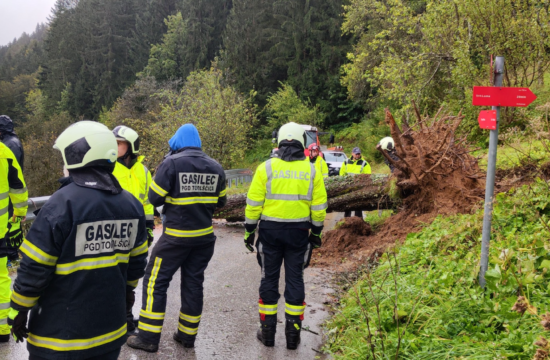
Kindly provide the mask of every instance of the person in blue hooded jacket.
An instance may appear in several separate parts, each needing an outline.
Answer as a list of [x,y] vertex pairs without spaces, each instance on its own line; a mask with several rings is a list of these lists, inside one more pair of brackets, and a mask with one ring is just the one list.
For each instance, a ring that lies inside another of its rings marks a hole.
[[127,343],[130,347],[150,352],[157,352],[166,311],[167,290],[175,272],[181,268],[181,304],[178,327],[173,336],[174,340],[189,348],[193,348],[202,314],[204,272],[213,255],[216,237],[212,225],[212,217],[216,208],[226,206],[226,180],[224,171],[220,164],[206,155],[201,149],[201,141],[197,129],[190,123],[179,128],[175,135],[169,141],[171,152],[158,168],[149,190],[149,201],[156,207],[164,205],[165,219],[163,233],[153,249],[143,282],[142,303],[138,327],[139,331],[138,335],[129,337]]

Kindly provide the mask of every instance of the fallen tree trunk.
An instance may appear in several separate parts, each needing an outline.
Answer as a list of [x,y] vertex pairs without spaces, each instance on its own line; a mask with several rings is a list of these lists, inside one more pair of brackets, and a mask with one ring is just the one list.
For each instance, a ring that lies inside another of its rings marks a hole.
[[[484,174],[479,168],[477,159],[470,155],[465,136],[461,139],[456,139],[456,131],[464,117],[460,113],[456,116],[444,114],[442,109],[432,118],[422,116],[413,102],[417,122],[410,125],[404,117],[400,128],[390,112],[386,108],[385,120],[389,127],[395,143],[395,149],[390,153],[380,148],[381,153],[395,168],[392,179],[386,175],[363,175],[340,177],[332,177],[325,180],[328,198],[328,212],[339,212],[351,210],[359,210],[370,211],[380,209],[394,209],[399,206],[404,216],[431,213],[444,214],[469,212],[474,203],[484,199]],[[214,218],[224,218],[230,221],[243,221],[246,202],[246,194],[229,197],[227,206],[215,212]]]
[[[327,212],[340,212],[357,210],[370,211],[380,209],[394,209],[400,202],[399,196],[390,195],[392,186],[387,175],[372,174],[374,175],[359,175],[355,176],[351,175],[343,177],[332,177],[325,179],[328,201],[328,207]],[[246,194],[228,196],[228,201],[226,206],[217,210],[214,214],[214,218],[224,218],[228,221],[232,222],[244,220],[244,216],[246,204]]]

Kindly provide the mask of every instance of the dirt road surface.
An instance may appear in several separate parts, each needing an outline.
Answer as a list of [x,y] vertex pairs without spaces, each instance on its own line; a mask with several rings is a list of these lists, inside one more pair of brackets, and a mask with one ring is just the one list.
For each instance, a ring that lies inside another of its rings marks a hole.
[[[158,353],[152,354],[132,349],[124,345],[119,360],[212,359],[265,359],[269,360],[282,359],[327,359],[325,355],[318,353],[323,343],[321,325],[328,316],[328,309],[323,303],[330,300],[328,294],[332,292],[329,285],[330,272],[320,269],[306,269],[305,274],[307,306],[303,326],[313,332],[302,331],[302,342],[297,350],[287,350],[284,332],[284,300],[282,296],[279,305],[279,323],[277,329],[275,348],[266,348],[255,338],[259,323],[257,306],[260,272],[255,253],[248,253],[243,244],[244,228],[217,224],[215,227],[215,233],[218,238],[214,255],[205,274],[204,308],[195,349],[185,349],[179,344],[173,341],[172,336],[177,327],[180,299],[180,273],[176,273],[169,289],[168,302],[165,321]],[[25,345],[11,341],[9,344],[0,344],[0,359],[20,360],[29,359]],[[141,303],[141,281],[136,291],[136,303],[133,315],[137,316]],[[284,290],[282,281],[280,288],[281,295]],[[285,278],[282,272],[281,279]],[[160,231],[155,235],[160,236]]]

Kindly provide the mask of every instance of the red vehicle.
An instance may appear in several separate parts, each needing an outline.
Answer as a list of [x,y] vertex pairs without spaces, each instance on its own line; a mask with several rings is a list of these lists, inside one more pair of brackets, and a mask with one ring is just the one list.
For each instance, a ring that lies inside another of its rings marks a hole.
[[[305,153],[306,157],[309,157],[309,152],[308,148],[310,144],[317,144],[321,150],[321,144],[319,139],[319,135],[331,134],[329,142],[330,144],[334,144],[334,135],[328,132],[319,132],[317,128],[313,126],[309,125],[299,125],[304,128],[306,137],[305,148]],[[272,133],[273,143],[276,144],[277,142],[277,130]],[[278,150],[276,147],[272,152],[271,158],[273,155],[274,151]],[[323,156],[322,152],[320,152],[320,155]]]

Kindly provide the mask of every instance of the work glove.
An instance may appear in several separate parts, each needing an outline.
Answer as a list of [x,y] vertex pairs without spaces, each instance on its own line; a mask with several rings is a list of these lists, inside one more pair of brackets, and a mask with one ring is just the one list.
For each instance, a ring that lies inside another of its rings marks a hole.
[[23,221],[23,217],[13,217],[10,221],[7,239],[8,247],[15,248],[19,248],[23,241],[24,240],[21,228],[21,225],[17,226],[17,230],[13,231],[12,230],[15,226],[12,224],[19,224]]
[[312,227],[308,240],[314,249],[320,248],[322,246],[321,233],[322,235],[323,226],[312,226]]
[[10,327],[10,331],[16,343],[20,342],[24,342],[24,338],[28,338],[28,334],[29,332],[27,326],[28,311],[18,311],[11,308],[8,318],[8,324]]
[[244,242],[247,249],[251,252],[255,251],[254,250],[253,245],[254,247],[255,238],[256,224],[252,225],[253,224],[245,224],[245,231]]
[[154,236],[153,229],[151,228],[147,228],[147,236],[148,246],[150,247],[154,240]]

